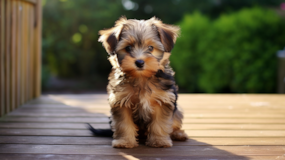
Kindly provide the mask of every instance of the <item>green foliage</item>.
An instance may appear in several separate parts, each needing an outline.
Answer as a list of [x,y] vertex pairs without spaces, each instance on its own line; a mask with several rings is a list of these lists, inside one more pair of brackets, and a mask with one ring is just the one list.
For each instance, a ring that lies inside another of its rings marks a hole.
[[43,66],[45,75],[43,77],[43,87],[45,87],[49,77],[48,75],[52,75],[60,78],[71,79],[79,79],[96,80],[91,83],[96,84],[100,83],[99,81],[103,76],[106,80],[111,67],[107,59],[107,55],[101,43],[97,42],[99,36],[98,31],[105,28],[109,28],[114,25],[114,23],[121,15],[123,8],[120,1],[112,0],[97,1],[83,0],[77,1],[71,0],[51,1],[47,0],[44,5],[43,10]]
[[[107,61],[107,54],[101,44],[97,42],[98,36],[98,31],[102,29],[111,27],[120,16],[120,11],[124,9],[120,7],[120,2],[112,0],[104,1],[93,1],[83,0],[77,1],[67,0],[65,1],[47,1],[43,9],[44,18],[43,21],[43,54],[44,64],[46,64],[51,73],[57,76],[62,77],[86,76],[91,74],[96,70],[107,70],[108,73],[110,68],[109,63],[102,63],[102,60]],[[109,10],[103,9],[105,8],[109,8]]]
[[[198,10],[202,13],[212,18],[218,17],[222,13],[229,13],[240,9],[246,7],[252,7],[257,5],[259,6],[274,7],[279,5],[285,0],[162,0],[164,1],[158,0],[131,0],[138,4],[138,8],[134,10],[128,10],[125,14],[129,18],[144,19],[148,19],[152,16],[156,16],[163,20],[163,22],[171,24],[175,23],[181,20],[185,13],[191,13],[196,10]],[[151,8],[150,11],[152,12],[146,12],[147,8]],[[128,0],[121,0],[126,1]]]
[[[98,31],[102,29],[112,27],[117,19],[125,14],[127,18],[146,19],[156,16],[161,19],[166,23],[173,24],[179,22],[186,13],[193,13],[195,9],[200,11],[184,17],[185,21],[180,23],[186,28],[190,26],[191,30],[183,29],[182,37],[177,45],[181,47],[177,53],[181,52],[182,57],[177,57],[178,60],[184,61],[183,56],[187,59],[195,60],[195,62],[187,63],[188,67],[174,61],[175,67],[185,71],[177,73],[178,80],[188,91],[203,92],[208,91],[212,92],[215,89],[204,89],[206,81],[200,81],[202,77],[199,75],[203,71],[208,71],[207,68],[201,66],[202,61],[201,57],[205,56],[205,47],[213,48],[209,42],[214,39],[215,42],[216,34],[212,32],[212,39],[206,38],[211,36],[207,33],[211,30],[212,20],[222,14],[227,14],[245,7],[251,7],[255,5],[270,7],[278,7],[283,0],[206,0],[202,1],[192,0],[155,0],[43,0],[43,28],[42,32],[43,38],[43,57],[42,78],[43,90],[51,88],[55,86],[51,77],[56,77],[55,79],[73,80],[79,83],[78,86],[85,86],[89,89],[105,88],[105,83],[107,83],[107,77],[110,71],[111,66],[107,60],[107,53],[98,41]],[[213,45],[219,46],[218,41]],[[126,4],[132,5],[129,9]],[[190,54],[185,54],[189,52],[196,51]],[[252,47],[248,44],[243,44],[249,47]],[[194,70],[188,70],[188,68],[194,68]],[[175,46],[175,51],[179,48]],[[190,72],[192,74],[184,74]],[[223,83],[227,83],[226,79]],[[192,35],[191,37],[186,35]]]
[[178,39],[172,52],[171,61],[171,65],[176,72],[175,76],[179,85],[182,90],[185,89],[188,91],[195,92],[199,91],[199,86],[196,84],[199,78],[198,76],[201,70],[200,58],[204,56],[203,49],[199,46],[203,44],[199,43],[204,39],[204,33],[208,30],[210,22],[208,18],[204,16],[197,12],[191,15],[186,15],[182,21],[179,25],[181,28],[181,35]]
[[283,48],[285,43],[285,33],[284,29],[285,27],[284,20],[271,10],[255,7],[250,9],[246,9],[230,14],[221,16],[215,20],[209,20],[207,17],[197,13],[185,16],[180,24],[182,35],[177,41],[175,48],[172,53],[172,65],[177,73],[176,78],[182,90],[190,92],[230,92],[239,93],[243,92],[250,93],[276,92],[277,72],[277,64],[276,51]]

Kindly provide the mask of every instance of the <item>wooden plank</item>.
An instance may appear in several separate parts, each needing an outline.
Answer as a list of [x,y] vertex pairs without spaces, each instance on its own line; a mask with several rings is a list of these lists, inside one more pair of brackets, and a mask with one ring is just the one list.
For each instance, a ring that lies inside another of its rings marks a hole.
[[35,52],[37,56],[35,58],[35,66],[36,72],[35,70],[36,75],[35,80],[35,85],[36,87],[34,93],[34,97],[39,97],[41,94],[41,61],[42,57],[41,56],[42,38],[42,30],[41,32],[42,26],[42,4],[41,0],[37,0],[36,7],[36,12],[37,18],[36,16],[35,33]]
[[103,99],[107,100],[108,99],[108,95],[106,94],[58,94],[60,95],[56,95],[40,96],[43,97],[49,97],[59,101],[70,100],[94,100],[94,99],[98,100]]
[[21,39],[20,36],[20,6],[19,1],[15,1],[16,11],[16,37],[15,60],[15,80],[16,78],[15,85],[15,101],[16,109],[20,104],[20,80],[20,63],[19,65],[20,59],[19,61],[20,53],[20,44],[21,46],[20,39]]
[[25,45],[26,51],[26,59],[25,57],[26,66],[25,64],[26,71],[25,75],[26,73],[25,86],[26,86],[25,91],[25,102],[30,100],[29,94],[30,90],[30,62],[31,64],[30,58],[31,54],[30,53],[30,32],[29,28],[30,20],[30,15],[29,13],[31,8],[29,7],[32,5],[28,4],[25,4],[25,36],[25,41],[26,47]]
[[6,104],[5,105],[6,109],[5,109],[7,114],[8,113],[10,112],[10,84],[11,80],[10,77],[10,73],[11,67],[10,69],[11,55],[10,47],[11,43],[10,39],[11,37],[11,1],[6,1],[6,11],[5,22],[6,26],[5,29],[6,34],[5,41],[6,41],[5,46],[5,61],[6,66],[5,67],[6,71],[5,76],[5,95],[6,101],[5,99]]
[[[88,112],[84,110],[80,111],[82,112],[74,113],[66,113],[62,112],[62,110],[59,112],[50,113],[48,112],[35,112],[30,110],[32,109],[24,110],[26,108],[21,108],[23,109],[21,113],[20,111],[10,113],[7,115],[11,116],[15,116],[34,117],[78,117],[95,117],[110,116],[110,115],[109,111],[103,112]],[[212,118],[210,119],[217,118],[227,118],[231,117],[235,119],[254,119],[252,118],[261,119],[261,118],[268,119],[283,119],[285,118],[283,114],[274,116],[274,114],[270,115],[245,115],[235,116],[235,114],[232,115],[230,114],[217,115],[213,114],[206,117],[202,116],[202,117],[198,114],[192,114],[190,115],[186,114],[184,119],[192,118]]]
[[[60,137],[52,136],[54,137],[48,136],[33,136],[35,137],[29,136],[0,136],[0,143],[5,144],[47,144],[60,145],[65,144],[65,145],[69,144],[73,145],[77,144],[86,145],[110,145],[113,138],[109,137]],[[262,145],[266,146],[279,145],[284,145],[285,143],[285,139],[283,138],[192,138],[187,141],[183,142],[177,141],[173,141],[173,145],[176,146],[209,146],[218,145],[229,146],[236,145],[234,146],[240,145],[244,145],[242,146],[248,145],[252,146],[255,145],[259,146]],[[142,141],[141,144],[145,144]]]
[[[74,155],[64,155],[46,154],[0,154],[0,156],[2,159],[9,160],[13,160],[17,159],[22,160],[41,159],[54,160],[67,160],[82,159],[86,159],[103,160],[126,160],[126,158],[120,155],[115,156],[111,155]],[[136,160],[138,159],[134,159],[132,160]]]
[[70,160],[79,159],[83,159],[110,160],[127,160],[125,159],[134,160],[161,160],[159,159],[168,160],[184,160],[188,159],[199,160],[246,160],[250,159],[259,160],[269,160],[276,159],[280,160],[285,158],[284,156],[266,156],[252,155],[248,155],[244,157],[233,155],[228,156],[230,155],[222,156],[224,155],[214,156],[194,156],[190,155],[184,156],[165,156],[161,155],[159,156],[155,156],[155,158],[148,156],[134,156],[126,154],[122,152],[119,152],[119,155],[100,155],[88,154],[84,155],[80,154],[75,155],[57,154],[0,154],[0,157],[3,157],[3,159],[8,160],[12,160],[19,159],[23,160],[40,159],[45,159],[49,160],[60,159]]
[[[66,109],[67,107],[67,109],[71,108],[75,108],[72,106],[71,106],[63,104],[25,104],[20,107],[27,108],[58,108],[56,109],[62,108]],[[82,108],[80,107],[75,107],[77,108]]]
[[[38,107],[35,107],[36,110],[30,110],[33,108],[27,107],[22,107],[22,112],[16,112],[18,111],[9,114],[9,115],[16,116],[16,115],[21,116],[31,116],[35,117],[39,116],[62,117],[66,117],[71,116],[69,117],[82,116],[101,116],[103,112],[107,116],[111,115],[109,109],[101,111],[95,112],[95,109],[94,112],[87,111],[82,109],[82,111],[77,113],[68,113],[70,112],[65,113],[65,110],[68,110],[69,106],[64,106],[66,107],[61,107],[61,112],[49,113],[49,109],[45,109],[43,110],[47,112],[35,112],[37,111]],[[259,118],[270,119],[283,119],[285,118],[284,113],[268,113],[270,114],[262,113],[256,113],[251,114],[239,113],[222,113],[224,114],[214,113],[210,114],[206,113],[200,113],[202,112],[198,113],[191,113],[193,114],[185,113],[184,115],[184,119],[191,118],[230,118],[239,119],[243,118],[247,119],[250,118],[254,118],[261,119]],[[50,109],[53,110],[58,108],[54,107]],[[26,111],[24,110],[27,109]]]
[[219,114],[217,113],[226,114],[235,113],[252,114],[267,113],[271,114],[276,114],[280,113],[281,114],[285,113],[285,109],[257,109],[253,108],[245,109],[233,109],[229,110],[225,109],[191,109],[184,107],[183,108],[183,113],[187,114],[195,113],[199,113],[201,114],[206,113],[204,114],[211,112],[209,113]]
[[186,107],[189,105],[183,104],[179,104],[182,108],[186,108],[189,110],[201,110],[202,107],[205,110],[216,110],[216,109],[220,110],[224,110],[228,111],[233,110],[248,110],[252,109],[259,110],[257,109],[264,110],[272,110],[270,109],[277,110],[283,110],[284,112],[284,105],[266,106],[267,107],[253,108],[252,106],[246,105],[234,105],[236,106],[230,105],[222,105],[218,104],[200,105],[191,105],[191,108],[188,108]]
[[[283,107],[285,104],[283,105],[278,104],[274,104],[267,106],[262,106],[258,107],[254,106],[251,105],[251,102],[248,102],[246,104],[234,105],[230,105],[226,103],[222,104],[215,104],[215,102],[208,103],[204,104],[196,104],[192,101],[190,105],[181,105],[185,112],[199,111],[203,111],[210,110],[216,112],[222,111],[226,112],[230,112],[234,110],[237,111],[241,112],[262,111],[266,112],[267,111],[275,111],[279,112],[280,111],[285,112],[285,108]],[[93,107],[90,105],[95,104],[108,104],[107,99],[101,99],[99,102],[96,96],[91,96],[87,98],[84,98],[84,102],[81,96],[81,98],[77,98],[71,99],[74,97],[70,96],[59,96],[59,98],[53,98],[55,99],[69,105],[75,106],[79,104],[84,108]],[[254,105],[261,103],[261,104],[264,102],[252,102]],[[233,102],[234,104],[238,102]],[[284,95],[283,98],[285,98]]]
[[106,104],[89,104],[91,105],[87,107],[83,106],[74,106],[59,104],[40,104],[32,105],[26,104],[28,105],[24,105],[21,107],[29,109],[34,108],[45,108],[50,109],[48,108],[53,109],[65,109],[78,108],[83,110],[86,109],[94,109],[92,110],[101,109],[110,110],[110,107]]
[[[183,124],[182,128],[186,130],[281,130],[285,131],[285,125],[282,125],[274,124],[275,125],[269,124],[221,124]],[[62,129],[86,129],[86,127],[85,123],[54,123],[48,122],[50,123],[41,122],[43,123],[37,122],[22,123],[20,122],[0,122],[0,128],[34,128],[34,129],[38,128],[42,128],[49,129],[47,128]],[[100,127],[106,128],[110,128],[109,124],[105,122],[101,123],[95,123],[93,124],[95,128],[102,128]]]
[[[49,109],[35,108],[29,109],[20,107],[20,109],[19,107],[16,111],[15,109],[15,112],[23,112],[28,113],[26,112],[36,113],[34,114],[39,113],[79,113],[83,111],[82,109],[78,108],[61,109]],[[109,113],[109,111],[104,111],[104,113],[107,112],[105,113]],[[99,113],[101,113],[101,111],[96,112]]]
[[63,104],[63,103],[58,101],[46,96],[43,96],[36,98],[26,103],[27,104]]
[[0,8],[1,6],[0,15],[1,15],[0,20],[0,34],[1,32],[0,39],[0,74],[0,87],[3,89],[0,89],[0,108],[1,114],[0,112],[0,117],[4,115],[5,113],[5,78],[5,43],[5,17],[5,2],[4,0],[0,0]]
[[277,130],[185,130],[189,137],[226,137],[224,138],[233,137],[285,137],[285,131]]
[[[237,104],[249,104],[253,103],[253,107],[263,106],[273,104],[285,104],[285,102],[284,102],[280,100],[284,99],[285,95],[279,94],[227,94],[179,94],[178,97],[178,102],[188,102],[191,104],[226,104],[230,105]],[[108,96],[107,94],[84,94],[80,95],[74,94],[65,94],[61,95],[50,95],[48,96],[61,101],[75,100],[82,101],[82,103],[85,103],[81,100],[103,99],[107,100]],[[230,102],[235,102],[232,104],[228,102]],[[192,106],[188,106],[186,107],[190,107]],[[259,102],[264,102],[262,103]]]
[[[208,112],[213,112],[213,115],[220,113],[227,114],[234,113],[232,114],[239,113],[243,113],[248,115],[250,114],[254,114],[255,111],[259,113],[263,113],[266,114],[266,112],[274,114],[285,114],[284,110],[252,110],[249,112],[243,112],[243,110],[239,110],[225,111],[217,109],[218,110],[184,110],[183,112],[185,115],[195,113],[199,113],[201,116],[204,112],[205,114]],[[96,104],[92,103],[88,105],[90,106],[82,106],[76,105],[65,108],[68,109],[72,109],[79,108],[90,111],[110,111],[110,109],[109,105],[105,104]],[[37,105],[39,106],[33,105],[24,105],[31,109],[33,108],[37,108],[56,109],[56,107],[53,106],[45,107],[45,105]],[[62,107],[57,107],[58,110],[59,109],[65,109]],[[199,117],[201,117],[200,115]]]
[[[110,112],[110,108],[106,107],[107,108],[80,108],[76,107],[64,108],[49,108],[33,107],[29,108],[21,107],[18,109],[24,112],[27,111],[28,111],[32,113],[34,112],[39,113],[39,111],[42,111],[47,113],[54,112],[57,110],[60,110],[60,113],[69,113],[73,112],[73,110],[83,111],[93,113],[104,113],[109,114]],[[199,115],[202,114],[209,112],[210,111],[204,111],[206,112],[200,111],[194,111],[190,112],[184,112],[184,115],[187,116],[187,114],[191,114],[194,113],[198,115],[196,117],[192,117],[195,118],[199,118],[198,114]],[[269,117],[272,113],[272,115],[276,114],[277,115],[276,118],[278,119],[279,117],[280,119],[279,114],[283,114],[283,112],[269,111],[268,112],[269,116],[268,116],[269,120],[271,117]],[[236,112],[237,111],[229,112],[224,112],[220,111],[224,114],[235,114]],[[213,118],[216,117],[213,115],[219,114],[218,110],[217,112],[213,111],[213,113],[212,119]],[[245,115],[249,115],[251,113],[239,112],[242,113]],[[261,114],[265,114],[267,113],[261,112],[256,112]],[[265,116],[263,117],[258,117],[261,118],[265,118]],[[17,109],[16,113],[18,111]],[[184,117],[187,118],[189,117]],[[219,117],[222,118],[224,117]],[[218,118],[217,116],[216,118]],[[255,118],[254,116],[253,118]],[[258,118],[257,116],[256,118]]]
[[188,146],[186,149],[185,146],[177,146],[170,148],[150,148],[143,145],[132,149],[119,149],[113,148],[109,145],[40,145],[18,144],[2,144],[0,147],[0,153],[31,153],[38,154],[36,153],[47,154],[70,154],[68,155],[77,154],[85,154],[108,155],[119,155],[120,152],[130,155],[137,156],[190,156],[188,155],[195,156],[231,156],[236,155],[236,158],[243,156],[253,155],[266,156],[279,156],[284,154],[284,146]]
[[[253,102],[251,101],[242,103],[234,102],[235,101],[219,103],[215,102],[211,103],[199,103],[195,102],[195,103],[190,101],[190,102],[178,100],[178,105],[183,106],[189,107],[191,108],[206,107],[212,109],[216,107],[222,109],[233,109],[237,108],[237,107],[241,109],[254,108],[262,108],[260,109],[267,108],[283,108],[281,107],[285,105],[280,102],[278,103],[271,101],[266,101],[268,102],[261,101]],[[284,96],[283,98],[285,98]],[[209,102],[211,102],[210,100]]]
[[[226,137],[218,138],[209,138],[201,137],[203,138],[195,137],[190,137],[190,139],[185,143],[188,143],[198,145],[231,145],[238,146],[238,145],[242,146],[255,145],[261,146],[262,145],[267,146],[280,145],[284,145],[285,143],[285,139],[283,138],[257,138],[259,137],[251,138],[246,138],[242,137],[236,138],[224,138]],[[184,142],[174,142],[178,145],[183,145]]]
[[[275,114],[277,112],[281,113],[285,113],[285,107],[283,110],[282,108],[278,109],[247,109],[249,110],[241,109],[233,109],[229,110],[220,108],[215,109],[211,109],[206,107],[205,108],[204,110],[201,110],[201,108],[187,108],[182,106],[183,112],[186,113],[196,113],[194,112],[208,113],[213,111],[214,112],[223,112],[228,114],[229,112],[233,113],[234,112],[238,112],[252,114],[256,114],[251,112],[253,112],[262,113],[267,113],[268,111]],[[104,103],[97,102],[93,101],[95,102],[90,102],[87,104],[82,104],[78,103],[68,104],[64,103],[68,106],[73,107],[75,107],[87,109],[110,109],[110,108],[109,104],[104,102]],[[26,107],[55,107],[53,102],[50,102],[50,105],[44,104],[33,104],[29,103],[23,106]],[[60,102],[55,102],[55,104],[58,103]]]
[[16,28],[17,24],[16,17],[16,12],[17,8],[16,5],[16,1],[11,1],[12,18],[11,23],[11,58],[11,86],[10,84],[11,91],[11,95],[10,93],[11,99],[10,103],[11,105],[11,110],[14,110],[16,107],[16,87],[15,89],[16,83],[16,48],[16,41],[17,43],[16,36]]
[[[206,119],[208,118],[202,119],[196,119],[194,118],[192,119],[189,118],[184,120],[183,121],[184,124],[285,124],[285,119],[225,119],[227,118],[219,119],[210,119],[212,118]],[[100,123],[109,121],[107,117],[87,117],[83,118],[85,117],[60,118],[36,117],[5,117],[4,116],[3,121],[18,122],[65,122],[84,123],[91,123],[96,122]]]
[[[65,108],[50,108],[32,107],[29,108],[21,107],[14,112],[20,112],[41,113],[73,113],[77,111],[78,111],[78,113],[84,112],[97,113],[103,113],[107,115],[111,114],[110,113],[110,108],[109,110],[107,106],[106,109],[86,108],[79,108],[75,107]],[[284,114],[281,112],[272,112],[268,111],[269,114],[276,114],[276,119],[280,119],[279,114]],[[191,113],[203,114],[203,111],[200,111],[196,112],[188,112]],[[209,118],[219,118],[214,116],[217,112],[213,111],[213,116]],[[262,117],[251,117],[254,118],[265,118],[266,116]],[[233,112],[226,112],[223,114],[230,114]],[[188,113],[185,113],[184,112],[185,116],[187,116]],[[244,113],[244,115],[247,115],[249,113]],[[199,118],[199,116],[195,117],[192,118]],[[210,111],[205,111],[205,113],[208,112]],[[272,118],[268,116],[269,119]],[[188,118],[189,117],[184,117],[186,118],[184,119]],[[223,117],[219,117],[221,118],[225,118]],[[240,118],[238,117],[237,117],[235,118]],[[261,113],[260,111],[259,113]]]
[[[189,137],[194,137],[215,138],[217,137],[222,138],[245,137],[249,138],[250,137],[254,138],[257,137],[276,137],[285,138],[285,131],[276,130],[256,130],[258,131],[252,130],[206,130],[208,131],[202,130],[185,130]],[[19,135],[40,136],[92,136],[91,132],[86,128],[85,130],[79,129],[81,130],[75,129],[0,129],[0,135]]]
[[[285,128],[284,125],[276,125],[278,124],[270,125],[272,124],[267,125],[261,124],[263,125],[249,124],[231,124],[227,125],[219,124],[183,124],[182,128],[186,130],[280,130],[284,131]],[[86,127],[85,123],[50,123],[52,122],[47,123],[43,122],[44,123],[34,122],[25,123],[17,122],[1,122],[0,124],[0,128],[48,128],[73,129],[86,129]],[[95,128],[101,127],[104,126],[103,128],[110,128],[109,124],[105,122],[101,122],[103,123],[95,123],[93,124]]]
[[27,76],[28,78],[27,71],[27,27],[26,25],[28,21],[27,10],[27,3],[24,3],[23,1],[22,6],[22,66],[21,70],[22,72],[22,79],[21,83],[22,87],[21,91],[21,103],[23,104],[27,101],[26,96],[27,98],[27,92],[28,86],[26,85],[27,81]]
[[30,6],[29,13],[30,11],[29,16],[30,20],[29,25],[29,33],[30,43],[29,47],[30,51],[30,55],[29,72],[30,70],[29,79],[29,87],[30,85],[29,94],[29,100],[33,99],[33,92],[35,87],[34,84],[35,84],[34,80],[33,76],[34,77],[35,70],[34,69],[34,59],[35,55],[34,46],[35,41],[34,38],[34,34],[35,16],[35,6]]
[[194,130],[285,130],[285,125],[283,124],[183,124],[182,127],[183,129]]
[[57,113],[59,112],[55,113],[36,113],[38,114],[28,112],[24,113],[26,112],[14,112],[7,114],[10,116],[16,117],[14,116],[23,117],[47,117],[51,118],[55,117],[59,118],[64,117],[70,117],[68,118],[75,117],[107,117],[108,115],[100,113],[91,113],[87,112],[77,113]]
[[183,123],[195,123],[200,124],[204,123],[211,124],[285,124],[285,119],[262,119],[264,118],[258,119],[249,119],[251,118],[245,119],[239,119],[221,118],[204,118],[196,119],[188,118],[183,120]]
[[17,106],[22,105],[22,77],[23,74],[22,69],[22,20],[23,22],[22,14],[23,16],[22,9],[23,11],[22,3],[21,1],[17,1],[18,3],[18,10],[17,8],[18,14],[17,12],[18,20],[18,28],[17,32],[18,36],[18,41],[17,52],[18,50],[17,57],[17,72],[18,70],[17,79],[18,80],[17,87],[17,93],[18,93],[17,97],[18,99]]
[[65,145],[70,144],[77,145],[75,144],[86,145],[111,145],[112,138],[110,137],[65,137],[59,136],[61,137],[52,136],[54,137],[48,136],[34,136],[36,137],[28,136],[0,136],[0,144],[52,144],[56,145],[65,144]]
[[[59,109],[54,108],[50,109],[42,108],[25,108],[21,107],[14,111],[17,112],[21,112],[25,113],[29,112],[34,113],[81,113],[85,111],[86,112],[90,112],[85,110],[83,110],[80,108],[75,108],[63,109],[59,108]],[[108,110],[105,111],[97,111],[95,112],[94,110],[94,113],[109,113],[111,112]],[[93,112],[90,111],[91,112],[89,113],[93,113]]]
[[[69,145],[67,144],[76,145],[111,145],[111,141],[114,140],[110,137],[97,137],[93,136],[91,137],[73,137],[51,136],[0,136],[0,144],[43,144],[48,145],[46,144],[55,145]],[[256,146],[265,145],[263,146],[284,145],[285,145],[285,138],[192,138],[187,141],[183,142],[177,141],[173,141],[173,145],[176,146],[218,146],[216,145],[225,146],[239,145],[246,146],[244,145]],[[141,144],[145,144],[142,141]]]
[[226,113],[207,113],[205,112],[195,113],[188,112],[184,114],[184,118],[267,118],[272,119],[270,118],[276,119],[280,119],[280,118],[284,119],[285,117],[285,113],[275,112],[277,113],[267,113],[263,112],[255,113],[238,113],[234,112]]
[[26,103],[27,105],[32,104],[64,104],[64,103],[52,100],[53,99],[48,100],[42,99],[34,99]]
[[5,117],[1,120],[3,121],[10,122],[23,122],[21,123],[28,122],[48,122],[46,123],[52,122],[65,123],[65,122],[82,123],[107,123],[109,122],[109,118],[105,117],[85,118],[80,117],[68,118],[54,118],[38,117],[39,118],[31,117]]
[[[181,103],[185,105],[198,105],[202,106],[205,105],[209,106],[216,107],[217,103],[219,105],[225,105],[225,110],[227,104],[229,108],[230,107],[235,108],[238,104],[241,108],[243,103],[246,107],[265,108],[273,108],[276,106],[280,106],[280,107],[284,106],[284,101],[281,101],[281,99],[284,99],[284,95],[279,95],[275,96],[274,94],[271,95],[267,94],[265,95],[260,95],[262,96],[256,95],[213,95],[211,98],[211,95],[189,95],[188,99],[186,94],[184,98],[182,94],[179,97],[180,106],[182,104]],[[212,103],[207,103],[210,102]]]
[[20,66],[20,70],[21,74],[20,83],[21,90],[20,95],[21,98],[20,103],[21,105],[24,104],[25,100],[25,48],[25,32],[24,28],[25,18],[25,13],[24,9],[25,3],[20,1],[21,6],[20,4],[21,20],[20,22],[21,28],[20,27],[21,40],[20,52],[21,56],[20,62],[21,60]]
[[[189,93],[185,94],[181,93],[183,94],[179,94],[179,98],[184,100],[195,101],[203,103],[208,102],[203,100],[206,100],[204,99],[211,100],[218,100],[218,101],[219,102],[234,101],[239,102],[239,100],[245,101],[268,100],[274,100],[272,101],[281,100],[279,99],[285,96],[281,94],[187,94]],[[214,101],[212,102],[218,102],[216,101]]]
[[[81,129],[85,130],[87,129],[87,125],[84,123],[7,123],[1,122],[0,124],[0,128],[5,129],[76,129],[80,130]],[[91,123],[91,125],[95,128],[110,128],[110,124],[106,123],[99,124]]]
[[93,136],[91,132],[88,130],[82,130],[68,129],[64,130],[60,129],[0,129],[0,135],[3,136],[3,135],[8,136],[17,136],[21,135],[30,136],[71,136],[80,137]]
[[[202,106],[208,107],[206,108],[209,109],[226,109],[231,110],[240,107],[240,109],[248,109],[252,108],[259,109],[271,108],[274,109],[281,108],[285,109],[282,107],[285,103],[282,104],[280,101],[275,102],[275,99],[271,99],[269,102],[265,102],[261,100],[257,101],[245,101],[239,102],[243,99],[238,99],[237,101],[233,101],[234,99],[230,101],[217,101],[217,99],[209,100],[206,101],[202,100],[201,101],[193,99],[194,100],[178,99],[178,104],[182,105],[182,107],[191,109],[193,108],[198,109]],[[78,98],[73,98],[72,96],[68,95],[63,95],[65,96],[60,96],[57,99],[63,102],[67,102],[71,101],[73,103],[78,102],[82,104],[86,103],[82,101],[82,97]],[[88,103],[92,101],[91,97],[83,100],[88,100]],[[280,99],[285,98],[285,96],[279,96]],[[93,102],[98,102],[97,100],[93,100]],[[203,99],[205,99],[209,96],[207,96]],[[269,97],[273,95],[268,95]],[[105,102],[107,102],[106,99],[107,99],[106,97]],[[233,102],[235,103],[230,103],[228,102]],[[191,96],[193,95],[188,95]],[[212,103],[207,103],[210,102]]]

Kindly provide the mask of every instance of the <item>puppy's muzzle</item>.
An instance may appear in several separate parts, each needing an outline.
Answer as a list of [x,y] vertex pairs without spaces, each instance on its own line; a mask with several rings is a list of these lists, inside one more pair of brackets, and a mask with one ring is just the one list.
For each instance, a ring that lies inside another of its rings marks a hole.
[[136,60],[135,63],[138,68],[143,68],[144,64],[144,61],[142,60]]

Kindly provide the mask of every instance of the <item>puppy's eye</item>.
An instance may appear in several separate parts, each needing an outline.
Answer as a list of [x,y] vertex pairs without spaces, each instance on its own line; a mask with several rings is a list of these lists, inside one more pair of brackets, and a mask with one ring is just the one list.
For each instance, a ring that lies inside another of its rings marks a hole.
[[153,46],[148,46],[149,51],[153,51]]
[[128,46],[124,49],[128,52],[131,52],[132,48],[132,46]]

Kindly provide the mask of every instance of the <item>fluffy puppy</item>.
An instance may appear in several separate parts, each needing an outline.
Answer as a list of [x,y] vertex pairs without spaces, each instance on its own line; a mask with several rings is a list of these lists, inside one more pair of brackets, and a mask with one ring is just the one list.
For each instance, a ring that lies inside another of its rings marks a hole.
[[112,146],[118,148],[132,148],[138,146],[137,138],[139,133],[146,137],[146,145],[152,147],[172,147],[172,140],[177,140],[184,141],[188,139],[187,134],[181,129],[183,114],[176,104],[177,98],[177,87],[173,78],[174,73],[169,64],[169,57],[179,32],[179,27],[162,23],[163,22],[154,17],[148,20],[127,19],[123,17],[116,22],[114,27],[109,29],[99,31],[100,37],[98,42],[102,42],[109,55],[109,61],[113,67],[109,77],[109,83],[107,88],[109,96],[109,103],[111,107],[111,126],[113,133],[113,137]]

